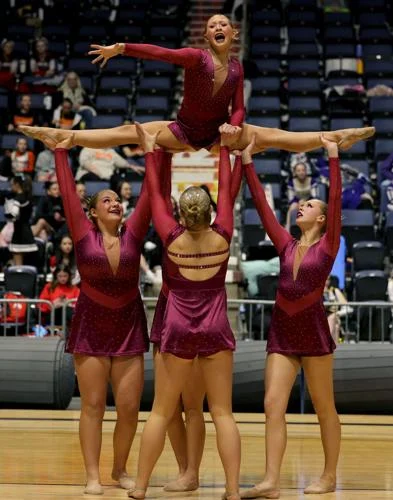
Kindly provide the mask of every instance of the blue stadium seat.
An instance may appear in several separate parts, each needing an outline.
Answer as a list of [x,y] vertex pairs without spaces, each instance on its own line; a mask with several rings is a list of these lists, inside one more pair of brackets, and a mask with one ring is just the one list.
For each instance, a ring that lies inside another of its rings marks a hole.
[[91,61],[87,58],[83,58],[71,57],[68,62],[68,71],[75,71],[79,75],[91,75],[97,73],[98,70],[97,65],[91,63]]
[[257,58],[253,61],[255,62],[257,66],[259,71],[264,75],[275,74],[279,74],[281,70],[281,62],[280,58],[276,58],[272,57],[274,58],[267,58],[257,59]]
[[105,189],[109,189],[111,184],[107,181],[87,181],[85,182],[86,192],[87,196],[91,196],[100,191]]
[[353,295],[354,300],[359,302],[366,301],[383,301],[387,300],[387,294],[388,278],[384,271],[378,270],[365,270],[363,271],[359,271],[355,273],[353,282],[354,286]]
[[374,212],[371,210],[358,210],[344,209],[342,212],[342,233],[345,238],[347,244],[348,254],[352,255],[352,248],[354,243],[361,241],[371,241],[375,240],[374,219]]
[[253,13],[252,17],[255,24],[266,25],[281,25],[281,12],[277,9],[256,9]]
[[91,45],[91,41],[79,41],[75,43],[70,47],[70,53],[71,55],[76,57],[80,57],[84,55],[87,56],[87,53],[91,50],[90,45]]
[[319,95],[321,91],[320,82],[319,78],[315,77],[300,77],[290,76],[288,79],[288,89],[289,93],[293,94],[304,95],[311,95],[309,94]]
[[383,44],[367,44],[369,45],[364,44],[363,47],[363,57],[366,58],[372,56],[378,56],[386,58],[392,58],[393,56],[393,49],[391,44],[385,44],[387,43]]
[[328,87],[343,86],[341,85],[350,86],[354,86],[359,84],[359,78],[354,76],[350,76],[344,74],[344,75],[340,76],[330,77],[328,78],[327,83]]
[[158,111],[169,112],[169,101],[167,97],[163,96],[145,96],[141,95],[137,97],[136,105],[136,109],[143,113],[149,112],[147,113]]
[[275,42],[269,42],[271,43],[265,42],[267,43],[254,43],[251,48],[251,53],[253,58],[264,57],[280,57],[281,53],[281,46],[279,42],[273,43]]
[[352,255],[353,259],[352,268],[353,273],[366,270],[384,270],[384,264],[385,250],[383,244],[379,241],[362,241],[354,244],[352,250]]
[[358,21],[361,27],[362,26],[367,26],[365,27],[375,26],[377,27],[384,26],[387,22],[386,14],[383,12],[362,12],[360,13],[359,14]]
[[348,128],[360,128],[364,126],[364,123],[362,118],[332,118],[330,121],[330,129],[333,130]]
[[32,188],[32,193],[34,197],[38,198],[46,195],[45,182],[33,181]]
[[176,73],[176,69],[174,65],[161,61],[146,60],[143,63],[144,74],[147,75],[148,74],[161,75],[172,74]]
[[283,180],[281,171],[282,169],[281,160],[277,159],[267,158],[255,155],[254,158],[254,165],[256,173],[262,176],[264,182],[271,183],[279,183]]
[[333,43],[326,43],[324,47],[325,59],[341,57],[350,58],[355,57],[356,53],[356,47],[355,43],[343,43],[339,44]]
[[292,75],[293,74],[297,76],[314,76],[319,74],[321,69],[319,59],[292,59],[288,61],[288,74]]
[[130,94],[132,87],[132,83],[131,79],[127,76],[103,76],[100,81],[98,89],[99,93],[107,93],[109,92],[123,94]]
[[137,72],[137,64],[136,59],[132,58],[126,58],[114,58],[110,59],[104,69],[104,74],[113,74],[126,76],[134,76]]
[[291,116],[298,115],[321,114],[321,99],[318,97],[292,96],[290,96],[288,104],[288,111]]
[[123,40],[126,42],[141,42],[143,39],[143,31],[142,26],[136,25],[116,25],[114,28],[114,38]]
[[[281,186],[280,184],[276,183],[268,183],[270,184],[275,205],[276,208],[281,208],[282,201]],[[250,190],[248,186],[249,185],[246,185],[244,191],[244,199],[246,208],[248,208],[254,206]]]
[[110,128],[122,125],[124,121],[123,116],[124,115],[113,115],[115,114],[106,115],[100,114],[102,115],[94,116],[92,119],[92,128],[97,129],[106,128]]
[[280,98],[273,96],[253,96],[249,99],[248,106],[248,110],[250,114],[267,114],[271,115],[276,114],[280,114],[281,110],[280,109]]
[[71,27],[65,24],[47,24],[47,25],[43,27],[43,31],[42,32],[43,36],[49,39],[50,40],[65,39],[69,39],[71,34]]
[[290,117],[288,125],[288,130],[295,132],[308,131],[318,131],[322,130],[322,125],[320,117]]
[[319,50],[317,45],[315,42],[311,43],[295,43],[291,42],[288,47],[287,56],[291,58],[310,58],[315,59],[319,57]]
[[355,43],[356,39],[355,34],[353,27],[349,25],[347,26],[333,26],[329,25],[325,27],[324,34],[324,39],[325,43]]
[[296,9],[288,11],[288,25],[305,26],[317,26],[317,15],[316,10],[307,10],[305,11]]
[[160,40],[164,40],[162,39],[169,40],[167,39],[174,40],[178,40],[180,36],[180,31],[178,27],[174,26],[152,26],[150,30],[150,37],[155,40],[159,39]]
[[393,135],[393,122],[391,118],[374,118],[372,121],[372,125],[376,127],[376,136],[380,137],[383,136],[388,137],[392,137]]
[[261,41],[267,42],[280,40],[281,32],[280,26],[274,25],[267,26],[261,25],[253,25],[250,38],[252,42]]
[[95,25],[85,25],[85,24],[80,27],[79,32],[79,39],[88,39],[94,42],[101,41],[106,39],[108,35],[107,29],[105,26]]
[[166,76],[153,76],[151,77],[143,77],[140,81],[138,85],[138,91],[142,93],[146,92],[155,93],[162,93],[167,94],[171,92],[172,86],[172,81],[170,77]]
[[[367,83],[368,88],[371,88],[377,85],[381,84],[381,78],[368,78]],[[389,86],[393,88],[393,77],[391,76],[387,77],[383,77],[383,84],[387,86]]]
[[101,95],[96,97],[96,108],[98,112],[102,111],[108,113],[119,112],[127,113],[128,105],[128,100],[126,96]]
[[353,23],[353,20],[350,12],[324,12],[324,17],[323,21],[325,26],[330,25],[328,26],[346,27],[348,26],[352,27]]
[[0,109],[8,109],[9,104],[8,99],[8,95],[0,95]]
[[314,42],[317,37],[317,32],[315,27],[292,26],[288,28],[288,35],[290,43],[307,43]]
[[249,124],[263,127],[274,128],[281,128],[281,121],[279,116],[250,116],[247,121]]
[[276,94],[279,90],[281,85],[281,81],[279,76],[263,76],[265,77],[254,79],[252,81],[252,87],[253,93],[265,94],[272,93]]
[[374,156],[375,160],[379,161],[377,160],[383,159],[393,152],[393,140],[391,139],[376,139],[375,141]]
[[360,30],[359,37],[362,44],[370,44],[392,43],[392,36],[386,27],[387,26],[375,27],[369,27],[363,26]]
[[7,28],[7,33],[8,37],[6,38],[13,40],[24,40],[33,39],[35,34],[35,28],[32,26],[27,26],[24,24],[10,24]]
[[364,60],[364,73],[366,77],[377,77],[381,78],[386,76],[389,77],[393,76],[393,59],[387,59],[369,58]]
[[393,96],[373,96],[369,98],[369,109],[372,116],[378,116],[383,115],[390,116],[393,112]]

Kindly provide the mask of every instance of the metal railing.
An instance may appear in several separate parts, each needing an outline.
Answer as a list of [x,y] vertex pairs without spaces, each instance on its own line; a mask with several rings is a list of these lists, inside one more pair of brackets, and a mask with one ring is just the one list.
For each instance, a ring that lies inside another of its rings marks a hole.
[[[393,342],[392,316],[393,304],[385,301],[359,302],[352,301],[345,304],[334,302],[326,302],[323,304],[338,316],[340,337],[343,342]],[[61,318],[55,321],[55,313],[56,309],[50,301],[37,299],[17,298],[10,299],[0,299],[0,335],[17,335],[35,333],[38,337],[37,327],[44,327],[51,336],[61,330],[66,336],[69,320],[68,307],[73,307],[76,301],[75,299],[65,301],[61,310]],[[275,301],[269,300],[247,299],[228,299],[228,314],[232,328],[238,340],[266,340],[269,328],[272,311]],[[27,304],[26,314],[15,321],[7,320],[7,313],[11,304]],[[154,305],[157,301],[157,297],[143,297],[144,306]],[[50,313],[41,312],[40,303],[48,306]]]
[[[55,333],[55,308],[53,303],[47,300],[22,298],[16,297],[14,298],[0,299],[0,335],[4,336],[13,335],[35,334],[40,337],[39,331],[37,331],[37,327],[45,327],[48,333],[52,335]],[[49,307],[49,313],[43,313],[39,305],[45,305]],[[15,319],[10,319],[11,307],[14,307]],[[26,314],[22,312],[24,303],[26,306]],[[49,319],[49,324],[45,325],[48,321],[43,321],[44,317]]]

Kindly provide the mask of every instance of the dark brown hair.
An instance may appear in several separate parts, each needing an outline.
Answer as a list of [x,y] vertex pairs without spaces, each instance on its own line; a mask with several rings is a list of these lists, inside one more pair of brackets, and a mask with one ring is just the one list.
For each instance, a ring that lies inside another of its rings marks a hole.
[[55,289],[58,285],[57,274],[60,272],[64,272],[68,274],[68,279],[66,284],[67,286],[71,286],[71,279],[72,275],[71,270],[69,267],[64,264],[58,264],[56,267],[55,271],[53,273],[53,279],[50,285],[50,291],[54,291]]

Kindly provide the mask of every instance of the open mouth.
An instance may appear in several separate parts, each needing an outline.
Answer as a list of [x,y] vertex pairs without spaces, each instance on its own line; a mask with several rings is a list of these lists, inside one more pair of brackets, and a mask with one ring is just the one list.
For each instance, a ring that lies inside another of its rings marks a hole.
[[109,213],[113,214],[120,215],[120,213],[121,211],[117,209],[113,210],[110,210]]
[[301,211],[298,211],[297,214],[297,218],[304,216],[303,215]]
[[217,33],[215,36],[215,41],[221,43],[225,41],[225,35],[222,33]]

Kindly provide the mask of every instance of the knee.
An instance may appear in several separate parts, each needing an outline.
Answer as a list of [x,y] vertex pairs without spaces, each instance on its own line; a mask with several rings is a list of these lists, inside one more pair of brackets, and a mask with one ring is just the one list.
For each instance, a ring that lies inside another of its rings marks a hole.
[[139,409],[139,401],[135,401],[130,402],[123,402],[116,404],[116,410],[118,419],[122,419],[131,421],[138,417]]
[[266,393],[264,400],[264,410],[266,418],[273,419],[281,419],[285,418],[286,406],[280,398],[273,394]]
[[84,401],[82,399],[82,413],[92,418],[99,419],[103,419],[104,414],[106,406],[106,402],[98,398],[91,398]]
[[190,420],[198,418],[199,419],[203,419],[203,413],[202,408],[199,408],[194,407],[190,408],[185,408],[184,412],[185,414],[185,418],[186,422],[189,422]]
[[325,421],[334,418],[338,418],[338,417],[334,402],[314,401],[313,404],[316,413],[319,421]]
[[212,418],[214,422],[223,417],[233,416],[232,415],[232,409],[229,407],[217,405],[214,405],[214,404],[209,406],[209,411]]

